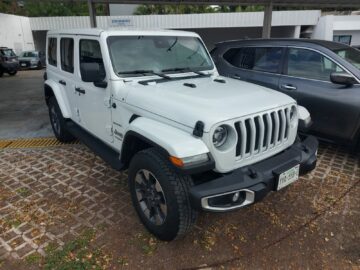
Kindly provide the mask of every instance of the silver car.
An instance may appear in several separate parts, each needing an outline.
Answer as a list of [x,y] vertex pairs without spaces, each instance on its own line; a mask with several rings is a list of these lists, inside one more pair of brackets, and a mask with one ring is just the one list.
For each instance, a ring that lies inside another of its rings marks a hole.
[[42,69],[45,65],[45,55],[43,52],[35,51],[25,51],[21,53],[19,57],[20,68],[25,69],[29,68],[32,69]]

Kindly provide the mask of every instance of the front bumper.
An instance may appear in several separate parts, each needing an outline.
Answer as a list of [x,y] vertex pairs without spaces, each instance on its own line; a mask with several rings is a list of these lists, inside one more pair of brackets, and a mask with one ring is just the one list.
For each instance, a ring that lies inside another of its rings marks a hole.
[[[228,174],[222,174],[216,179],[194,186],[190,190],[190,198],[192,206],[196,209],[217,212],[224,212],[243,207],[261,200],[270,192],[276,190],[278,175],[283,172],[297,165],[300,165],[299,174],[302,175],[312,170],[316,167],[318,143],[317,139],[312,136],[308,136],[305,140],[294,143],[292,146],[275,156],[257,163],[236,170]],[[228,202],[230,195],[231,197],[238,191],[241,198],[236,202]],[[219,204],[210,204],[211,200],[219,202]]]
[[19,63],[17,62],[12,62],[6,63],[8,62],[4,62],[1,64],[1,68],[6,72],[8,72],[17,71],[19,68]]

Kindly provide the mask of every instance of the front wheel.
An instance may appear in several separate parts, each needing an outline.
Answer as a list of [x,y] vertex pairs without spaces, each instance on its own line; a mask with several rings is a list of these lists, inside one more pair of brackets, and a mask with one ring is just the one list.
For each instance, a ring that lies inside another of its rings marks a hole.
[[37,70],[41,70],[43,67],[41,62],[38,62],[37,66]]
[[129,186],[133,204],[141,221],[149,231],[161,240],[170,241],[183,235],[189,230],[196,220],[197,212],[191,207],[189,199],[189,189],[193,184],[191,177],[177,173],[169,162],[155,147],[138,152],[134,157],[131,162],[129,170]]
[[17,73],[16,69],[15,71],[10,71],[7,73],[11,76],[15,76]]

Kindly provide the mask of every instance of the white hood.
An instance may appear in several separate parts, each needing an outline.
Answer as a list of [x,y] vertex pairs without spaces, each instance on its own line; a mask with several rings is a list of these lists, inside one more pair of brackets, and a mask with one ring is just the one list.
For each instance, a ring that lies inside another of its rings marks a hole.
[[[162,82],[152,85],[148,85],[136,84],[131,86],[126,99],[126,103],[137,107],[177,122],[189,127],[193,128],[198,120],[205,123],[204,131],[209,132],[210,128],[217,123],[228,120],[268,110],[295,102],[292,98],[279,92],[257,85],[229,78],[217,77],[226,80],[226,83],[215,82],[213,78],[209,77],[199,77],[192,79],[186,79]],[[184,83],[191,83],[196,85],[195,89],[184,85]]]

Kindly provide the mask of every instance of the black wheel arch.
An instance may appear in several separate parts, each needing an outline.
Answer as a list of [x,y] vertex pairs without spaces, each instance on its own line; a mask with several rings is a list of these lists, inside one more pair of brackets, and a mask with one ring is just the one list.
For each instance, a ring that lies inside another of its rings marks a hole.
[[50,97],[56,96],[55,95],[52,88],[47,84],[45,84],[44,87],[44,94],[46,103],[48,106],[48,104]]
[[125,169],[129,167],[131,161],[135,154],[139,152],[140,151],[150,148],[155,148],[159,150],[164,156],[168,157],[169,155],[168,151],[164,148],[151,140],[140,134],[134,131],[130,130],[125,134],[123,142],[123,146],[121,152],[121,158],[120,156],[121,161],[124,165]]

